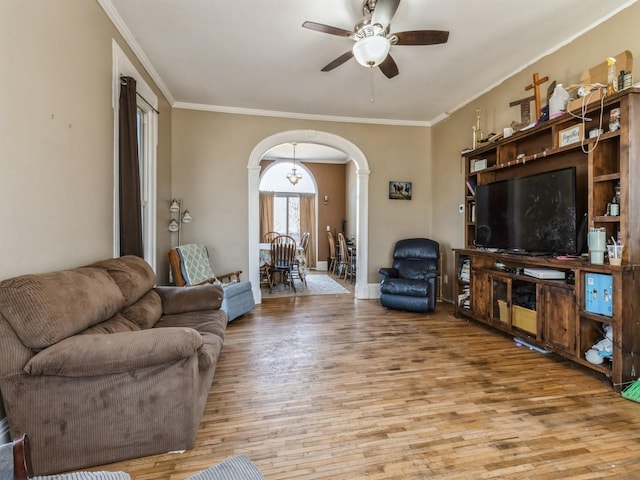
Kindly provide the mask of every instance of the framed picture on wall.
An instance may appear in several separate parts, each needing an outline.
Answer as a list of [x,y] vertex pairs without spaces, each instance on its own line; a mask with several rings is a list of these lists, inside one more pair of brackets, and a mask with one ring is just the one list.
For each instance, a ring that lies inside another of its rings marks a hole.
[[412,182],[398,181],[389,181],[389,199],[411,200],[412,194]]

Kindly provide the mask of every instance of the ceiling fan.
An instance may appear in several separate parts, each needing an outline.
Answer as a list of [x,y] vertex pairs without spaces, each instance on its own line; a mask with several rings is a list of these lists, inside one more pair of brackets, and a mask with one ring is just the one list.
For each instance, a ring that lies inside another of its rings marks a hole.
[[364,0],[363,9],[363,18],[354,27],[352,31],[319,23],[307,21],[303,23],[303,27],[320,32],[350,38],[356,42],[352,49],[337,58],[322,68],[323,72],[331,71],[353,57],[362,65],[371,68],[378,66],[387,78],[394,78],[399,72],[397,65],[389,53],[390,47],[394,45],[430,45],[446,43],[450,32],[439,30],[418,30],[390,33],[390,23],[398,8],[400,0]]

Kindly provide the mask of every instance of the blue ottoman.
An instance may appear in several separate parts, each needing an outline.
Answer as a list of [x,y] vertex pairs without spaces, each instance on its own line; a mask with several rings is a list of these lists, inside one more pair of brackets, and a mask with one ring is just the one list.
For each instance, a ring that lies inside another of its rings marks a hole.
[[224,292],[224,296],[221,308],[227,315],[228,323],[252,310],[255,306],[251,283],[250,281],[243,281],[241,282],[235,282],[224,284],[222,286]]

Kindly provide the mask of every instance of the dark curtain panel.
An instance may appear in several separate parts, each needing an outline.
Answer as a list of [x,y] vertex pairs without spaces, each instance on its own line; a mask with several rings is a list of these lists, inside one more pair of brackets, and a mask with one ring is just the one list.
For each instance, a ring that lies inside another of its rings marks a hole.
[[134,255],[143,257],[141,203],[139,161],[138,156],[136,89],[136,82],[134,78],[128,77],[121,77],[121,83],[119,103],[119,169],[120,255]]

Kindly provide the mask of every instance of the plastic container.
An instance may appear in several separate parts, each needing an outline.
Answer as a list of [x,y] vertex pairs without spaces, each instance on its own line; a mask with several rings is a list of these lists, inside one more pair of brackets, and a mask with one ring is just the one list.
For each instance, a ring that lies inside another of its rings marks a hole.
[[612,95],[618,91],[618,86],[616,64],[616,60],[612,57],[608,57],[607,60],[608,73],[607,84],[607,94]]
[[552,94],[549,99],[549,119],[557,118],[565,113],[567,105],[569,98],[568,92],[564,89],[562,84],[557,84]]

